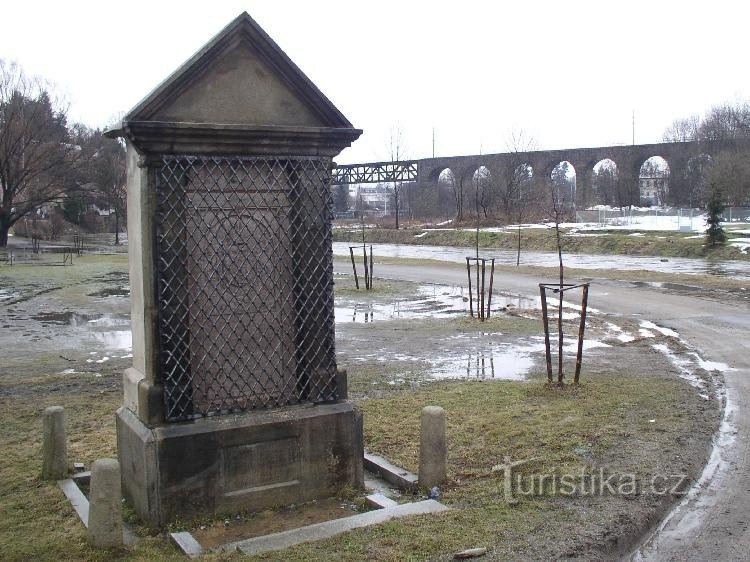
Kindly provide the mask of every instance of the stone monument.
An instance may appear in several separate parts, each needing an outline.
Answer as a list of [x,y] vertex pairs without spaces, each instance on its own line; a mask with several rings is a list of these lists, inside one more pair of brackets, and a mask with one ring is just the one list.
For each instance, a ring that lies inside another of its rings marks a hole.
[[127,146],[128,223],[134,366],[124,372],[124,403],[117,413],[117,441],[124,493],[146,525],[159,526],[179,517],[264,508],[329,496],[342,486],[361,486],[363,454],[361,417],[346,397],[346,373],[337,370],[335,360],[330,181],[333,157],[361,135],[248,15],[244,12],[144,99],[107,135],[125,138]]

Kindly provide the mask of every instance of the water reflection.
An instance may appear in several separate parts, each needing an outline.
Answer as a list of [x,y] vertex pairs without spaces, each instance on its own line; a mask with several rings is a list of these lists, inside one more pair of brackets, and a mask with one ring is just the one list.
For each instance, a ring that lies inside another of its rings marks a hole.
[[477,350],[469,353],[468,355],[442,359],[437,366],[430,370],[430,375],[436,378],[462,378],[484,380],[498,379],[511,380],[524,380],[534,364],[531,348],[520,347],[514,348],[508,347],[501,349],[493,349]]
[[[705,274],[750,279],[750,262],[737,260],[720,261],[697,258],[682,258],[672,257],[665,261],[653,256],[593,255],[568,253],[565,257],[566,265],[573,268],[629,270],[647,270],[665,273]],[[385,257],[428,259],[456,263],[465,263],[466,255],[470,255],[472,249],[457,247],[417,245],[377,244],[377,255]],[[522,254],[523,263],[546,267],[553,267],[557,265],[557,254],[550,252],[537,252],[527,251]],[[485,254],[496,259],[498,264],[515,265],[516,253],[508,250],[487,248]],[[348,256],[348,242],[333,242],[333,253],[338,256]]]
[[[412,297],[397,298],[390,302],[337,301],[335,312],[336,323],[365,323],[398,319],[451,318],[469,314],[468,292],[465,287],[458,285],[423,284],[417,287],[416,295]],[[517,294],[493,292],[491,302],[491,312],[495,314],[512,309],[516,311],[541,311],[541,297],[531,297]],[[579,317],[580,305],[564,301],[563,320],[571,320]],[[556,301],[547,303],[551,314],[556,314],[557,306]],[[597,313],[596,309],[588,308],[589,313]]]
[[108,350],[128,350],[132,348],[132,333],[130,329],[130,321],[128,317],[107,314],[103,315],[97,314],[87,314],[70,311],[56,311],[52,312],[40,312],[30,317],[43,324],[52,325],[67,325],[74,329],[74,334],[92,338],[100,343]]

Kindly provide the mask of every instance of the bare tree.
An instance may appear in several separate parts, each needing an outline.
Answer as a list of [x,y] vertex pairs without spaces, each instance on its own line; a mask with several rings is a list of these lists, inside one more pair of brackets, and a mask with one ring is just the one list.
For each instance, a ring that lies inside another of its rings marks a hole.
[[675,120],[663,133],[663,138],[664,142],[686,142],[696,140],[700,124],[700,118],[697,114],[692,116]]
[[494,205],[495,193],[495,188],[496,184],[489,170],[485,166],[480,166],[475,172],[473,178],[474,182],[475,198],[476,202],[481,209],[484,219],[488,218],[491,209]]
[[719,105],[712,108],[701,122],[697,132],[697,140],[704,142],[717,142],[750,138],[750,103],[743,102],[734,105],[728,104]]
[[732,206],[744,206],[750,199],[750,155],[747,150],[740,147],[733,147],[721,151],[710,160],[704,172],[705,183],[710,187],[707,199],[716,200],[715,192],[721,192],[725,204]]
[[0,60],[0,186],[2,190],[2,200],[0,204],[0,247],[7,246],[9,229],[21,218],[36,210],[43,204],[79,189],[80,183],[76,177],[77,165],[84,157],[82,149],[71,141],[67,125],[67,107],[59,100],[52,97],[51,88],[42,79],[27,77],[18,65]]
[[531,209],[532,195],[532,169],[529,163],[529,152],[536,149],[535,141],[522,131],[512,131],[507,142],[507,151],[509,155],[498,170],[497,187],[497,198],[503,213],[508,221],[514,222],[517,226],[517,267],[520,263],[521,240],[522,234],[522,224],[528,217]]
[[[396,162],[405,159],[405,147],[402,130],[399,125],[395,125],[390,131],[389,148],[389,158],[391,162]],[[393,186],[392,198],[393,204],[393,210],[395,214],[395,229],[399,230],[399,215],[403,202],[403,183],[394,181]]]
[[448,169],[440,175],[439,181],[447,185],[453,196],[455,208],[455,221],[460,224],[463,221],[465,196],[464,181],[462,175],[457,176],[453,170]]
[[570,175],[571,166],[567,161],[563,161],[552,170],[551,178],[552,186],[556,191],[558,200],[565,211],[568,211],[574,207],[575,200],[574,193],[574,181]]
[[560,231],[560,225],[563,221],[566,213],[565,203],[561,196],[560,191],[553,181],[545,178],[543,181],[547,184],[547,202],[545,210],[548,218],[554,225],[559,265],[559,279],[558,328],[558,382],[562,384],[563,376],[563,346],[564,342],[563,321],[564,268],[562,254],[562,243]]
[[613,205],[619,207],[623,214],[635,201],[639,200],[638,179],[637,175],[632,172],[628,173],[628,166],[603,165],[595,171],[594,182],[598,196],[599,202],[606,205]]
[[530,183],[531,173],[529,166],[529,152],[535,150],[535,142],[521,131],[512,131],[506,144],[508,156],[499,170],[498,187],[498,199],[504,214],[513,221],[517,213],[519,201],[523,199],[521,190],[528,189]]
[[89,145],[95,150],[90,161],[91,174],[90,179],[94,184],[97,198],[115,215],[115,245],[119,245],[120,226],[127,209],[125,157],[125,149],[119,140],[105,138],[98,129]]
[[744,204],[750,197],[750,166],[746,165],[750,157],[750,103],[746,101],[733,104],[729,103],[713,106],[702,119],[696,116],[677,121],[663,133],[665,140],[689,140],[697,143],[699,148],[704,146],[711,149],[712,158],[705,157],[699,152],[689,163],[686,172],[689,188],[688,199],[691,205],[701,204],[706,196],[706,191],[713,192],[714,187],[706,189],[707,186],[721,186],[722,193],[732,204]]

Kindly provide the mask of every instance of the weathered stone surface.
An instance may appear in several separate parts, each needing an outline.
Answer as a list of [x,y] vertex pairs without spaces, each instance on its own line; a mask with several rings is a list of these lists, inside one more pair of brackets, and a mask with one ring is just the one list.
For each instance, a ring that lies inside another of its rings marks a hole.
[[336,155],[361,134],[318,89],[268,36],[247,13],[243,13],[225,28],[127,114],[118,129],[106,132],[111,136],[126,136],[146,152],[157,153],[220,154]]
[[195,539],[191,533],[187,532],[174,532],[169,535],[177,548],[179,548],[187,557],[192,559],[200,557],[203,553],[203,549],[199,542]]
[[46,480],[56,480],[66,478],[68,470],[66,437],[65,430],[65,418],[64,409],[59,406],[53,406],[45,409],[43,413],[43,449],[42,478]]
[[344,486],[361,486],[362,462],[361,436],[352,403],[295,406],[266,411],[200,419],[193,422],[175,423],[148,428],[127,408],[119,408],[117,415],[118,452],[123,460],[122,474],[125,493],[141,519],[151,526],[163,525],[178,516],[188,518],[199,515],[246,510],[261,510],[272,506],[308,501],[329,496]]
[[445,429],[445,413],[442,407],[435,406],[428,406],[423,408],[421,416],[419,485],[424,488],[429,488],[441,484],[446,480],[447,472],[447,449]]
[[364,453],[364,460],[363,467],[370,472],[377,475],[387,482],[398,488],[405,490],[411,490],[416,488],[418,484],[418,476],[401,467],[394,465],[389,461],[381,456],[370,453]]
[[[297,364],[295,347],[294,300],[288,296],[295,282],[290,234],[293,230],[289,215],[288,187],[283,170],[277,165],[252,172],[242,185],[228,185],[229,168],[217,174],[215,168],[198,170],[190,176],[185,189],[191,211],[178,219],[185,219],[187,296],[191,317],[198,321],[187,323],[191,345],[192,398],[196,411],[208,411],[216,404],[222,404],[222,409],[262,407],[266,404],[253,402],[244,389],[263,388],[265,401],[295,402]],[[227,208],[244,209],[227,217]],[[259,185],[267,186],[267,191],[259,193],[253,187]]]
[[184,93],[158,109],[153,116],[153,120],[170,122],[225,123],[262,125],[266,124],[315,127],[324,126],[321,118],[289,89],[266,63],[245,43],[239,42],[218,58],[213,66],[202,75],[195,77]]
[[88,527],[88,537],[91,544],[97,547],[115,547],[123,544],[123,526],[121,508],[121,479],[120,468],[118,460],[106,458],[97,460],[93,463],[90,487]]
[[[106,134],[127,138],[129,252],[133,338],[133,367],[124,373],[124,406],[117,413],[117,439],[124,491],[146,525],[157,526],[182,517],[295,503],[329,495],[344,485],[362,486],[362,423],[353,406],[340,401],[333,382],[335,368],[328,180],[332,158],[361,134],[302,73],[248,15],[243,13],[127,114],[119,128]],[[268,411],[259,408],[302,401],[308,405]],[[310,285],[319,297],[317,304],[307,297]],[[194,414],[212,416],[193,421]]]

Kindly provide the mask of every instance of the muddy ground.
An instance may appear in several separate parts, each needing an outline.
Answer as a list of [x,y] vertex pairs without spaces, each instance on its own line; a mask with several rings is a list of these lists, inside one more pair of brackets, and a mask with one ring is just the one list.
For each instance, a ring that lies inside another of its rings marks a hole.
[[[494,294],[490,320],[481,323],[468,317],[468,297],[463,287],[376,279],[373,292],[356,291],[349,275],[336,275],[336,328],[338,363],[349,371],[350,396],[365,407],[369,400],[386,400],[429,390],[436,381],[541,381],[546,373],[538,297],[501,292]],[[129,306],[126,255],[88,256],[78,258],[74,266],[21,266],[0,270],[0,400],[4,402],[3,414],[33,418],[44,405],[57,402],[100,399],[112,412],[119,399],[121,371],[130,364]],[[703,466],[718,419],[722,380],[675,332],[647,321],[604,314],[593,308],[588,315],[583,375],[606,385],[606,377],[633,376],[647,388],[657,381],[680,381],[663,416],[680,416],[674,427],[659,422],[659,431],[651,431],[650,419],[623,419],[620,447],[599,447],[597,443],[586,444],[577,454],[581,460],[622,472],[636,470],[655,471],[660,467],[676,467],[694,481]],[[551,509],[565,518],[556,528],[536,528],[539,540],[523,542],[523,551],[515,551],[516,557],[555,557],[608,558],[658,517],[675,498],[644,494],[633,497],[587,497],[575,502],[550,499]],[[564,307],[567,369],[570,373],[579,316],[574,303]],[[409,466],[409,456],[371,433],[367,445]],[[473,503],[457,484],[444,500],[458,508]],[[88,463],[84,439],[73,445],[72,451]],[[27,467],[34,466],[33,451],[19,452]],[[4,443],[15,443],[21,434],[6,433]],[[6,458],[2,473],[16,476]],[[649,439],[639,439],[639,428],[646,430]],[[112,421],[106,413],[102,424]],[[467,478],[455,472],[454,479]]]

